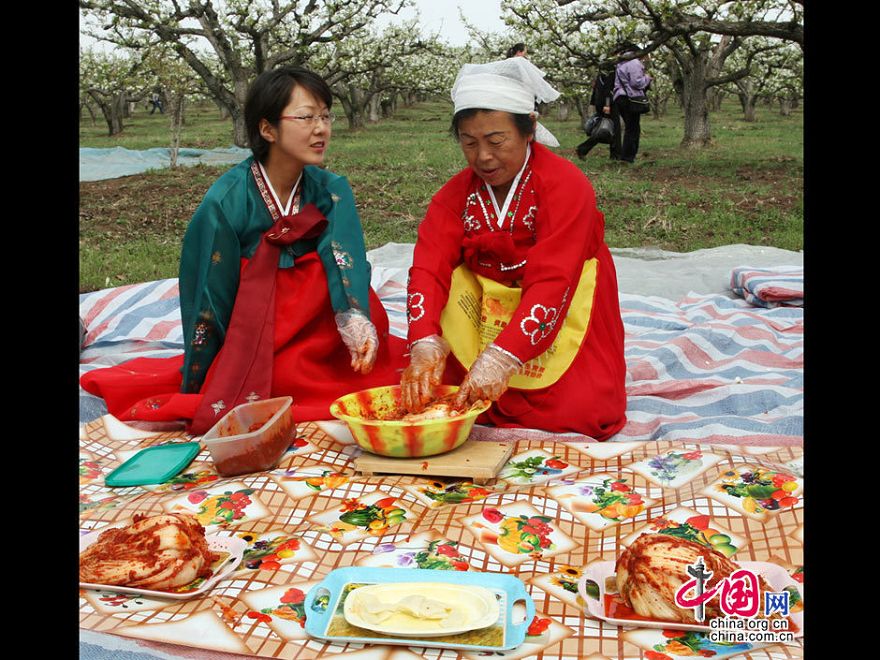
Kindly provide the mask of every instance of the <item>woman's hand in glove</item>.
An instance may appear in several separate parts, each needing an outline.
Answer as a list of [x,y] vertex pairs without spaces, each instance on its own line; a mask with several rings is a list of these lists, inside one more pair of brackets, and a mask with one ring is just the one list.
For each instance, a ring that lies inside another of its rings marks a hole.
[[401,385],[401,404],[406,411],[415,413],[423,411],[425,405],[434,399],[434,388],[440,384],[450,349],[448,342],[439,335],[431,335],[413,343],[410,350],[410,362],[402,374]]
[[523,365],[519,360],[490,343],[476,359],[464,379],[455,399],[454,406],[458,408],[471,404],[479,400],[497,401],[506,390],[511,376]]
[[377,354],[378,346],[378,337],[375,327],[367,317],[362,312],[355,310],[349,310],[344,312],[340,312],[335,315],[335,319],[339,333],[351,356],[351,367],[356,373],[368,374],[373,368]]

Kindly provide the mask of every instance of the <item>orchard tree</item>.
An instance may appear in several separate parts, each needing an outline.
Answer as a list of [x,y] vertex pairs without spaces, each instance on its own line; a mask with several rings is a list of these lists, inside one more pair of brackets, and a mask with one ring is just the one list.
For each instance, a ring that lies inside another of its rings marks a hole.
[[[397,13],[412,0],[293,0],[282,3],[277,0],[78,0],[87,23],[93,26],[83,31],[96,39],[132,48],[142,48],[156,39],[168,45],[204,82],[218,104],[226,108],[232,118],[234,143],[239,146],[248,145],[243,109],[248,86],[259,73],[283,65],[306,65],[312,51],[323,44],[336,42],[369,25],[381,14]],[[210,65],[212,55],[221,65],[223,76],[218,75]]]
[[143,71],[152,77],[152,88],[161,89],[166,102],[170,124],[170,167],[176,168],[180,144],[181,129],[184,123],[185,105],[187,97],[196,97],[204,92],[201,80],[190,67],[180,60],[167,45],[160,44],[146,53],[143,60]]
[[708,91],[714,87],[718,87],[745,77],[749,74],[748,66],[727,72],[724,71],[726,61],[742,44],[742,38],[723,35],[718,42],[713,42],[709,33],[700,33],[668,41],[664,46],[672,52],[677,70],[676,78],[681,81],[681,100],[684,112],[684,136],[680,145],[687,148],[698,148],[710,144],[711,138]]
[[88,97],[98,106],[107,124],[109,137],[123,132],[123,123],[129,102],[135,102],[143,98],[145,91],[140,73],[141,61],[127,53],[103,53],[88,49],[80,51],[79,67],[81,96]]
[[393,110],[395,99],[399,96],[403,99],[405,104],[410,105],[417,99],[432,97],[442,97],[448,100],[457,73],[463,63],[470,60],[465,59],[466,48],[453,48],[442,42],[435,36],[426,38],[425,47],[406,56],[393,67],[385,71],[391,85],[383,96],[389,110]]
[[760,38],[749,39],[748,47],[757,53],[749,63],[749,53],[744,48],[734,59],[734,67],[748,66],[750,74],[733,82],[735,93],[739,100],[742,108],[744,121],[753,123],[756,119],[756,107],[759,100],[768,97],[775,88],[774,83],[779,71],[787,66],[789,62],[802,60],[802,53],[795,47],[786,47],[785,42]]
[[802,7],[800,1],[786,0],[618,0],[501,0],[507,25],[524,25],[536,34],[551,33],[568,49],[588,55],[596,52],[595,46],[583,53],[584,34],[591,35],[597,26],[596,41],[609,36],[625,38],[643,45],[629,57],[642,57],[661,48],[671,51],[675,60],[672,78],[680,95],[684,111],[684,133],[681,144],[685,147],[703,147],[711,142],[706,90],[749,74],[744,69],[721,75],[726,60],[750,35],[770,36],[803,44]]
[[655,119],[659,119],[667,114],[669,100],[677,98],[670,70],[673,65],[671,56],[661,50],[656,54],[655,63],[649,68],[652,79],[649,96],[652,114]]
[[771,37],[795,42],[803,49],[804,41],[803,16],[803,0],[614,0],[595,2],[588,0],[555,0],[559,6],[578,5],[578,17],[584,21],[600,21],[615,17],[632,17],[649,21],[652,26],[647,38],[658,45],[673,38],[701,32],[738,37],[756,36]]
[[362,128],[368,116],[377,114],[382,95],[395,88],[390,72],[404,65],[407,58],[427,48],[416,23],[412,22],[390,26],[380,33],[373,29],[363,28],[348,35],[342,40],[326,44],[314,51],[309,60],[309,65],[325,77],[334,95],[339,99],[351,130]]
[[768,99],[778,101],[780,108],[780,113],[784,116],[790,115],[792,108],[796,107],[803,95],[804,74],[803,67],[803,58],[789,48],[787,48],[779,52],[779,66],[774,71],[774,75],[769,79],[765,94]]

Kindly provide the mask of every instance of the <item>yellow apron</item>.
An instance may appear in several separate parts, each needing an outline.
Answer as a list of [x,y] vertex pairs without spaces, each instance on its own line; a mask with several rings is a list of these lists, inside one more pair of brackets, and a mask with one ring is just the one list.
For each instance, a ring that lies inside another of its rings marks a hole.
[[[440,322],[444,338],[449,342],[453,354],[464,367],[469,369],[481,351],[498,336],[513,316],[520,302],[522,293],[521,287],[508,287],[489,278],[474,273],[463,263],[453,271],[448,302],[441,314]],[[570,367],[584,339],[589,323],[595,290],[598,261],[594,258],[585,262],[569,310],[558,333],[550,347],[527,363],[511,379],[508,386],[519,389],[541,389],[554,384]]]

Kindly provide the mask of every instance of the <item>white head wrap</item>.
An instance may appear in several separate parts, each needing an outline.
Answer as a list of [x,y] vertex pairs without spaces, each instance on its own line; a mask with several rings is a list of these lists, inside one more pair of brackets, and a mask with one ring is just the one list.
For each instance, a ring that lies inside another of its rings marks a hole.
[[[474,108],[503,111],[519,114],[527,114],[535,112],[535,101],[550,102],[559,97],[560,93],[548,84],[544,79],[545,74],[525,57],[514,57],[503,60],[482,64],[464,64],[458,74],[451,92],[455,112],[466,109]],[[536,128],[535,139],[539,142],[554,147],[559,146],[559,142],[545,127],[538,123]]]

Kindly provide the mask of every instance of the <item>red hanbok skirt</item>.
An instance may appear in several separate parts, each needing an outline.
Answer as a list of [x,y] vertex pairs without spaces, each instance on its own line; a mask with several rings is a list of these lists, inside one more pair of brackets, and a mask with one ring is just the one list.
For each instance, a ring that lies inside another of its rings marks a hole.
[[[329,406],[337,397],[362,389],[399,384],[404,365],[405,340],[390,335],[387,315],[374,291],[369,292],[370,316],[379,337],[379,349],[373,370],[365,375],[355,373],[350,366],[351,357],[340,336],[336,326],[324,269],[316,252],[296,258],[295,267],[276,270],[274,353],[272,396],[293,396],[293,416],[297,422],[330,419]],[[167,421],[192,419],[204,395],[181,393],[183,354],[169,358],[137,358],[116,366],[92,371],[82,376],[80,383],[85,390],[104,399],[111,414],[121,420]],[[213,373],[213,366],[206,375],[203,392]],[[242,258],[242,271],[248,263]]]

